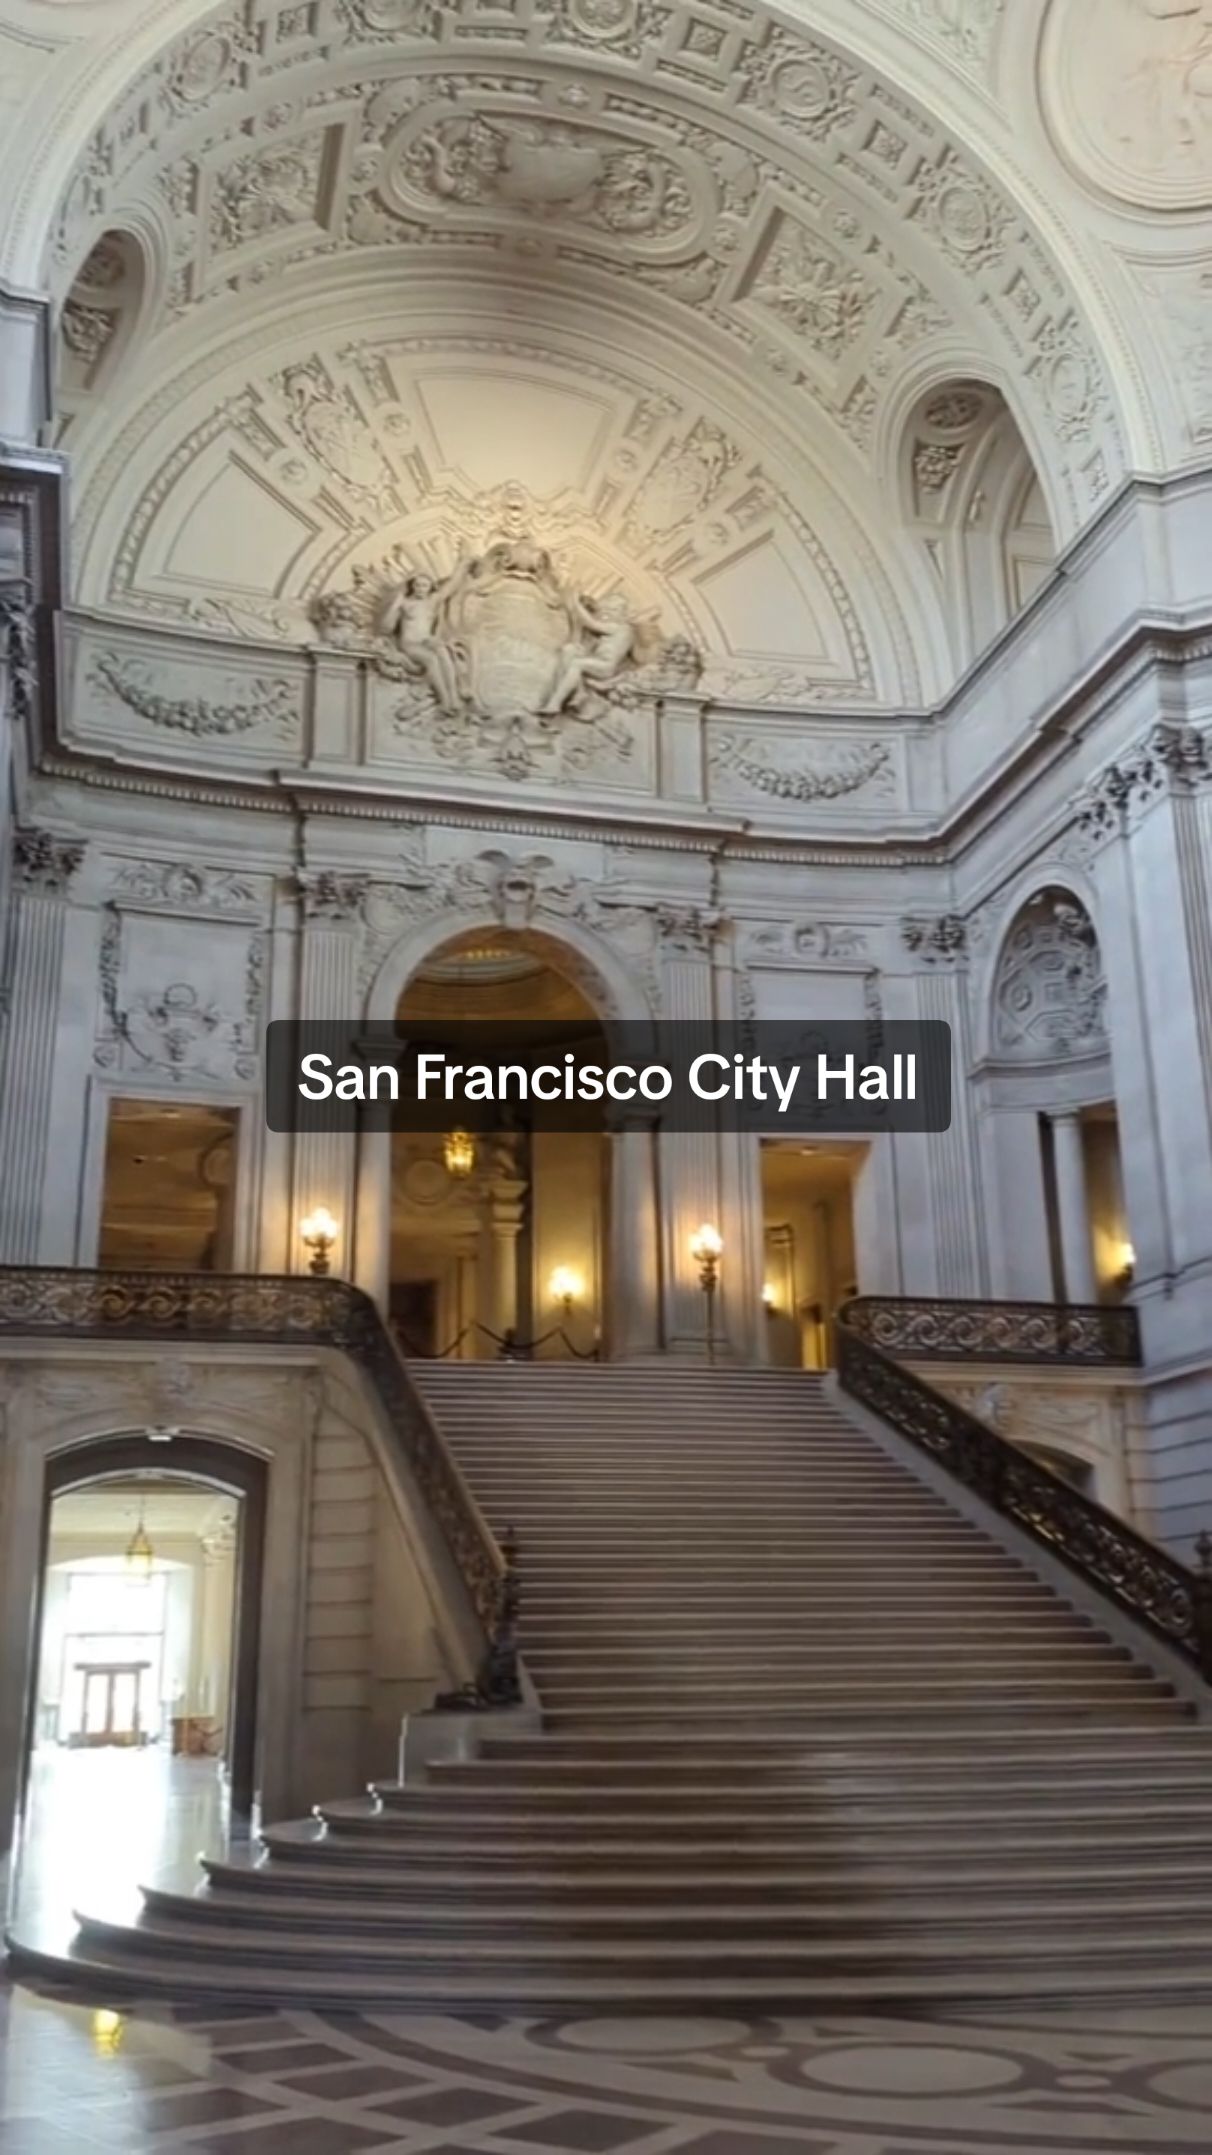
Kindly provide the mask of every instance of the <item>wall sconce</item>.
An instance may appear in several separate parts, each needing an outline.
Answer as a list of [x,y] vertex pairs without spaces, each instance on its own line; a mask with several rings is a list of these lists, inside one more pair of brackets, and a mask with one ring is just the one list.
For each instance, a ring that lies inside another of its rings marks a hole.
[[1132,1243],[1126,1240],[1120,1245],[1120,1268],[1118,1276],[1120,1282],[1127,1287],[1133,1281],[1136,1264],[1136,1253]]
[[716,1227],[709,1223],[703,1223],[691,1238],[690,1252],[698,1268],[700,1285],[706,1300],[708,1361],[714,1362],[714,1302],[718,1285],[719,1265],[723,1249],[723,1239]]
[[762,1289],[762,1303],[767,1314],[772,1316],[778,1313],[778,1300],[776,1291],[772,1283],[766,1282]]
[[319,1277],[327,1275],[330,1270],[330,1252],[338,1237],[338,1225],[326,1207],[318,1206],[302,1220],[300,1228],[301,1240],[311,1253],[309,1268],[313,1275]]
[[560,1304],[566,1322],[571,1316],[574,1303],[580,1299],[583,1293],[583,1282],[581,1277],[572,1267],[558,1266],[552,1272],[549,1283],[549,1291],[553,1300]]
[[476,1149],[474,1141],[470,1133],[460,1128],[450,1132],[444,1140],[443,1149],[443,1161],[448,1175],[454,1180],[465,1180],[472,1174],[476,1160]]

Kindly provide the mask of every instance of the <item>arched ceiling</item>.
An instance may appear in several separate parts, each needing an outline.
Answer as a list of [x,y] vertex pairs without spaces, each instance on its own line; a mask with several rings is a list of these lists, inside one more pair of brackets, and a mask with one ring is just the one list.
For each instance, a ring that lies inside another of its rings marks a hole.
[[[573,554],[591,586],[617,581],[708,650],[716,687],[766,698],[892,702],[937,694],[955,668],[942,597],[892,509],[906,416],[931,385],[970,376],[1001,391],[1032,455],[1058,539],[1076,532],[1139,456],[1138,375],[1116,344],[1107,281],[1079,272],[1038,183],[1009,184],[1016,152],[993,120],[997,82],[1017,65],[1000,0],[819,0],[813,32],[735,0],[262,0],[218,10],[106,0],[53,10],[81,41],[70,90],[61,86],[53,210],[49,154],[33,148],[12,200],[10,263],[42,222],[40,273],[63,303],[66,342],[105,393],[81,398],[71,426],[79,597],[95,605],[295,635],[311,599],[393,552],[440,567],[510,506]],[[75,279],[106,230],[131,234],[145,264],[117,307]],[[125,64],[81,22],[105,16],[127,23]],[[1044,0],[1025,0],[1017,20],[1039,30]],[[1035,99],[1033,123],[1044,143],[1056,119]]]

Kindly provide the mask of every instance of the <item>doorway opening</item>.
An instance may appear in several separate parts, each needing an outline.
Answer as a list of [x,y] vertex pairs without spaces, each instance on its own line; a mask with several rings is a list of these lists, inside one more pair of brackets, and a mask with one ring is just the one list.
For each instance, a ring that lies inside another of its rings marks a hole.
[[256,1716],[266,1488],[265,1461],[216,1440],[174,1433],[102,1438],[55,1457],[47,1468],[36,1648],[27,1706],[18,1897],[23,1913],[57,1907],[67,1878],[85,1885],[172,1853],[182,1831],[214,1843],[255,1806]]
[[761,1151],[765,1267],[763,1297],[766,1313],[768,1359],[773,1366],[819,1369],[831,1366],[834,1358],[834,1319],[838,1307],[858,1291],[854,1213],[855,1188],[870,1148],[866,1144],[839,1140],[814,1143],[790,1140],[764,1142]]
[[232,1268],[238,1111],[201,1102],[168,1102],[117,1097],[109,1102],[97,1264],[107,1269],[228,1271]]
[[1074,1132],[1077,1164],[1066,1180],[1063,1174],[1062,1137],[1056,1112],[1040,1116],[1040,1138],[1052,1289],[1055,1300],[1117,1304],[1127,1301],[1132,1289],[1136,1261],[1127,1221],[1118,1115],[1114,1101],[1103,1101],[1066,1113],[1063,1119]]
[[[450,1359],[492,1359],[504,1354],[588,1358],[600,1352],[608,1320],[606,1287],[609,1234],[610,1151],[604,1115],[592,1109],[574,1132],[545,1128],[527,1103],[500,1106],[494,1126],[468,1133],[453,1123],[449,1131],[396,1131],[392,1137],[391,1317],[404,1352]],[[468,1027],[482,1057],[520,1063],[609,1060],[602,1022],[584,994],[521,934],[502,932],[459,939],[415,973],[397,1007],[397,1022],[418,1049],[467,1049]]]

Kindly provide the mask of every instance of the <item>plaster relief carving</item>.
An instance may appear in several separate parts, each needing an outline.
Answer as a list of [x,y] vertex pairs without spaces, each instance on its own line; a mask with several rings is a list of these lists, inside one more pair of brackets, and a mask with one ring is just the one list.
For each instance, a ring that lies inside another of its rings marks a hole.
[[836,364],[859,336],[876,301],[876,289],[828,243],[791,218],[778,217],[758,268],[742,289],[750,303],[763,309],[829,362]]
[[22,578],[0,582],[0,656],[3,660],[7,677],[7,716],[14,724],[26,725],[34,718],[37,676],[35,609],[29,584]]
[[792,947],[797,955],[819,961],[846,963],[865,958],[869,952],[869,939],[864,932],[852,925],[818,923],[801,924],[792,930]]
[[321,360],[315,357],[306,363],[290,368],[276,378],[274,384],[284,401],[288,425],[318,462],[357,494],[365,495],[377,505],[390,497],[395,477],[348,388],[339,388]]
[[900,0],[907,15],[947,48],[956,58],[972,67],[974,72],[985,73],[998,28],[1005,11],[1006,0]]
[[755,736],[726,732],[714,743],[710,756],[711,769],[738,779],[745,787],[778,800],[801,803],[834,800],[869,789],[884,797],[896,789],[888,744],[878,741],[823,743],[817,756],[797,759],[793,765],[771,760],[768,752]]
[[[222,948],[215,946],[215,932],[198,925],[167,927],[164,922],[121,912],[113,903],[105,911],[98,965],[101,1009],[93,1056],[97,1067],[127,1071],[161,1071],[180,1081],[253,1079],[258,1069],[257,1041],[263,1001],[266,954],[265,938],[256,932],[243,937],[243,965],[235,967],[238,1003],[232,1006],[230,957],[238,947],[232,927],[223,931]],[[163,985],[147,985],[149,968],[164,966],[169,937],[173,937],[171,963],[192,962],[190,978],[160,974]]]
[[221,254],[288,227],[321,220],[320,188],[329,135],[325,132],[300,141],[251,152],[234,160],[212,178],[209,205],[209,239],[212,252]]
[[47,830],[28,828],[17,830],[13,842],[13,867],[15,884],[20,888],[53,896],[65,896],[86,851],[82,843],[58,840]]
[[256,678],[233,686],[233,700],[221,703],[202,696],[167,697],[154,687],[150,667],[144,662],[128,660],[112,653],[101,653],[94,659],[88,685],[114,699],[155,726],[188,734],[197,739],[235,735],[264,727],[280,732],[299,730],[302,716],[289,683],[282,679]]
[[636,616],[623,594],[578,592],[555,564],[550,551],[524,532],[494,541],[481,553],[463,555],[443,577],[414,567],[386,584],[363,572],[350,592],[322,596],[313,606],[313,618],[327,636],[354,645],[364,641],[379,672],[402,683],[405,693],[392,715],[397,730],[461,770],[492,769],[511,780],[554,775],[629,759],[635,736],[624,712],[667,691],[694,685],[699,663],[683,639],[663,640],[650,617]]
[[930,918],[907,918],[901,922],[901,936],[906,949],[926,967],[952,967],[961,963],[968,955],[970,940],[968,925],[960,915],[946,914]]
[[1000,957],[994,989],[993,1047],[996,1054],[1015,1060],[1048,1060],[1065,1055],[1106,1053],[1108,1046],[1105,1019],[1106,986],[1097,936],[1085,910],[1068,892],[1048,889],[1025,905],[1010,928]]
[[443,208],[458,217],[485,212],[570,225],[643,247],[683,243],[699,230],[715,199],[708,170],[683,156],[573,121],[536,119],[500,106],[467,113],[428,106],[405,120],[397,137],[387,146],[376,192],[388,209],[407,218],[430,217]]
[[127,864],[116,873],[110,887],[112,896],[124,902],[176,912],[222,915],[261,911],[262,901],[252,883],[227,871],[207,869],[186,864],[142,861]]
[[1091,45],[1088,8],[1079,0],[1053,0],[1042,80],[1045,104],[1058,144],[1082,174],[1125,203],[1158,209],[1200,207],[1212,202],[1212,0],[1100,0],[1097,42]]
[[755,53],[747,69],[746,95],[758,106],[779,115],[816,140],[825,139],[853,118],[859,77],[839,56],[783,27],[775,25]]

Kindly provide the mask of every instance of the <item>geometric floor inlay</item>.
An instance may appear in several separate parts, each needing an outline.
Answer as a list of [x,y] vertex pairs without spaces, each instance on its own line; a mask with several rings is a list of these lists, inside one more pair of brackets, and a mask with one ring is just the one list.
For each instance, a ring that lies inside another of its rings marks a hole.
[[0,1983],[0,2155],[75,2155],[148,2149],[177,2155],[607,2155],[1135,2155],[1208,2155],[1212,2147],[1212,2012],[1190,2009],[1091,2010],[1004,2024],[787,2019],[422,2017],[154,2006],[123,2013]]

